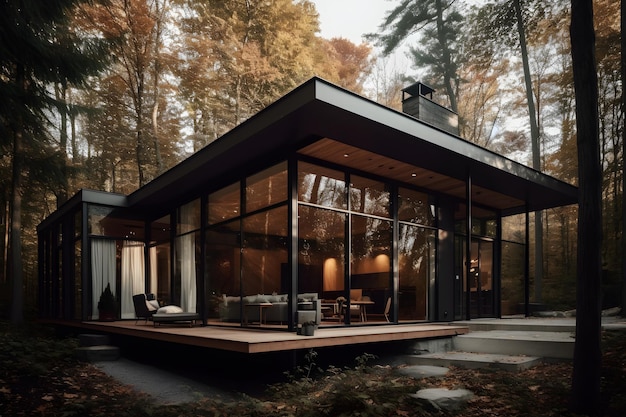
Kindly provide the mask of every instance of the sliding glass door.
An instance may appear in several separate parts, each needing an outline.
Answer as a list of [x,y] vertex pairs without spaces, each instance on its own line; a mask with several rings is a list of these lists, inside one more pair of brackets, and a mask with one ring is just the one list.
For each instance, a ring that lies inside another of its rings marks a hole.
[[456,237],[456,275],[458,283],[455,295],[456,302],[455,309],[457,318],[467,318],[469,311],[469,318],[495,317],[493,276],[494,270],[494,245],[492,240],[473,238],[471,242],[469,262],[467,258],[466,238],[462,237]]

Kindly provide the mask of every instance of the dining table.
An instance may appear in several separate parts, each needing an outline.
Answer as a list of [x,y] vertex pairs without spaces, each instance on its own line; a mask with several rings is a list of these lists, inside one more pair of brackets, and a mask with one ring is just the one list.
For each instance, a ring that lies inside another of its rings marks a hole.
[[352,305],[358,305],[360,310],[360,315],[362,323],[367,321],[367,314],[366,307],[375,304],[375,302],[370,300],[351,300],[350,303]]

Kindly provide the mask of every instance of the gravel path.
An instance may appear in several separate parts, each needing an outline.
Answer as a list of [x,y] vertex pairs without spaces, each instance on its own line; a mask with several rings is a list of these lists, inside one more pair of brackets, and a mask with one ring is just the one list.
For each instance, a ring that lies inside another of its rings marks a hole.
[[116,361],[105,361],[93,363],[95,366],[119,381],[133,387],[138,391],[148,394],[156,401],[162,404],[177,404],[196,401],[206,397],[219,398],[223,401],[232,401],[236,400],[236,394],[230,393],[183,376],[123,358]]

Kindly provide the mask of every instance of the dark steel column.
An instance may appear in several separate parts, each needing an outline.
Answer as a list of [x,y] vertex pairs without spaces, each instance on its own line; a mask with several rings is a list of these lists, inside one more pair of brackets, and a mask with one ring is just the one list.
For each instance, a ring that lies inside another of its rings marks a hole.
[[530,215],[528,205],[526,206],[525,221],[525,255],[524,278],[524,309],[525,315],[527,318],[530,314],[530,272]]
[[287,322],[289,331],[295,331],[297,326],[296,316],[297,312],[298,274],[298,195],[297,191],[298,181],[298,166],[295,154],[291,155],[288,160],[288,249],[288,258],[290,274],[290,278],[288,291],[289,295],[288,304],[288,311],[289,313]]
[[471,172],[468,170],[466,182],[466,245],[465,258],[466,288],[466,319],[471,320],[471,278],[470,274],[471,266],[471,246],[472,224],[472,200],[471,196],[472,186],[472,179]]
[[200,277],[196,276],[197,292],[197,302],[200,312],[203,326],[207,326],[207,318],[208,314],[207,307],[208,303],[207,296],[212,298],[212,294],[207,295],[207,280],[208,276],[207,272],[206,255],[206,228],[208,216],[208,195],[204,194],[200,199],[201,210],[200,211],[200,262]]
[[82,203],[81,206],[81,250],[82,257],[81,262],[81,269],[82,291],[81,297],[82,307],[82,316],[83,320],[87,320],[91,317],[93,309],[93,285],[91,271],[91,247],[89,238],[88,221],[88,203]]
[[502,270],[501,266],[502,260],[502,214],[499,210],[497,214],[496,237],[496,243],[494,244],[493,263],[494,261],[493,269],[494,278],[492,281],[492,288],[494,307],[495,308],[494,312],[496,317],[501,318],[502,314],[501,305],[501,293],[502,275],[501,277]]
[[[391,323],[398,323],[399,302],[398,304],[399,296],[399,228],[398,205],[399,192],[397,186],[393,186],[391,193],[393,197],[391,200],[391,211],[393,219],[392,230],[392,257],[391,266],[392,264],[391,279],[392,298]],[[432,319],[429,315],[429,307],[426,312],[427,319]],[[430,306],[430,302],[426,305]]]

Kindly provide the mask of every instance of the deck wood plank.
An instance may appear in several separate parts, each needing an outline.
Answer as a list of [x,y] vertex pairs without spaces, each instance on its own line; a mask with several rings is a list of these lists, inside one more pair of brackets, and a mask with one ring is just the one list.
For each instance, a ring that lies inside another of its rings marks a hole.
[[411,324],[325,328],[318,328],[313,336],[301,336],[291,332],[262,328],[241,328],[217,326],[197,326],[193,327],[167,326],[153,327],[151,323],[128,321],[104,322],[76,322],[58,321],[51,324],[75,327],[90,331],[124,335],[181,344],[250,354],[349,345],[387,342],[391,341],[412,340],[454,336],[468,333],[468,327],[445,324]]

